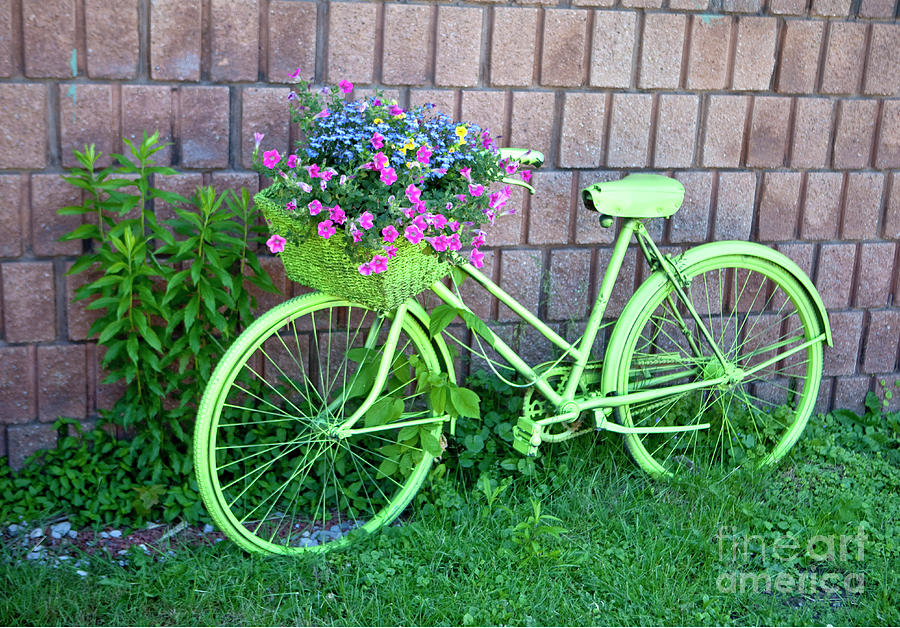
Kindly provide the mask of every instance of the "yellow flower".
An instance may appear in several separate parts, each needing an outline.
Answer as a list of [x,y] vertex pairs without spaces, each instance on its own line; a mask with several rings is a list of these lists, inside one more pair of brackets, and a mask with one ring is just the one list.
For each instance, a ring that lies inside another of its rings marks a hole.
[[408,139],[408,140],[402,149],[407,150],[411,150],[415,149],[415,143],[411,140],[413,139]]
[[467,134],[467,129],[464,125],[460,125],[456,127],[455,132],[457,136],[461,139],[465,137]]
[[379,118],[375,118],[373,121],[374,124],[379,124],[383,123],[383,120]]

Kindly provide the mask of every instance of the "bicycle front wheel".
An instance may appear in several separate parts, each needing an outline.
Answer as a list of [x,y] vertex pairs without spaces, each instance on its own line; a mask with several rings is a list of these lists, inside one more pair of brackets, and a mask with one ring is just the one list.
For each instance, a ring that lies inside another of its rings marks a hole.
[[604,388],[620,394],[695,383],[700,388],[619,407],[616,412],[620,424],[630,427],[694,426],[708,423],[710,427],[688,431],[626,434],[625,443],[636,462],[652,475],[670,475],[679,471],[713,469],[725,471],[747,464],[767,466],[781,459],[799,438],[813,410],[819,390],[823,363],[824,326],[814,299],[774,252],[761,246],[752,253],[718,254],[701,258],[682,270],[687,296],[725,361],[719,358],[668,280],[647,281],[628,304],[610,342],[610,353],[623,356],[604,376]]
[[[385,346],[393,318],[324,294],[313,293],[292,299],[268,311],[241,334],[216,367],[201,401],[194,438],[195,468],[203,501],[218,527],[245,550],[289,554],[338,548],[395,520],[417,492],[441,446],[442,419],[431,412],[427,393],[417,387],[417,372],[439,373],[443,368],[426,332],[412,314],[403,316],[396,346],[387,356]],[[384,384],[375,391],[379,368],[388,370]],[[347,422],[355,415],[360,419],[347,431]]]

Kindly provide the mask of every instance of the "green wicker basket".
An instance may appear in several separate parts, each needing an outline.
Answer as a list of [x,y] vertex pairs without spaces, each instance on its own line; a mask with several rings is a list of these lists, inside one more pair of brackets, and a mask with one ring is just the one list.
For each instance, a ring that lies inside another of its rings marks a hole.
[[270,224],[270,232],[286,238],[285,250],[280,254],[288,278],[310,288],[384,312],[392,310],[411,297],[415,296],[449,273],[449,264],[439,260],[437,256],[429,253],[424,243],[413,245],[401,237],[396,240],[397,256],[391,259],[385,272],[366,276],[360,274],[358,270],[359,262],[352,259],[346,252],[344,235],[339,232],[327,240],[314,234],[298,245],[289,237],[293,224],[287,212],[280,203],[272,202],[266,189],[254,196],[255,203]]

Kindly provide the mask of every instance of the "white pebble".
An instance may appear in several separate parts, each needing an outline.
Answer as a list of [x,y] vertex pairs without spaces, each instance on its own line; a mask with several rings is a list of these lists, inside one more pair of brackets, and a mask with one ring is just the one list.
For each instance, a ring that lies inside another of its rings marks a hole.
[[214,527],[210,524],[205,524],[203,528],[203,533],[206,534],[212,533],[214,531]]
[[51,534],[56,538],[60,538],[64,535],[68,534],[72,527],[70,522],[66,521],[51,526]]
[[123,555],[127,554],[127,550],[126,550],[122,549],[124,550],[120,550],[116,553],[119,555]]
[[75,571],[76,574],[82,577],[85,577],[89,574],[85,571],[80,569]]
[[58,560],[63,561],[70,560],[71,557],[66,555],[62,555],[58,557]]
[[8,526],[8,534],[11,536],[16,536],[21,530],[21,526],[20,526],[16,524],[12,524]]
[[42,556],[41,552],[31,552],[26,555],[26,560],[37,560],[42,558]]
[[42,536],[43,536],[43,532],[42,528],[36,528],[31,531],[30,535],[30,538],[38,538]]
[[73,530],[71,530],[68,532],[68,536],[71,538],[77,538],[78,534],[77,531]]
[[104,539],[105,539],[109,538],[110,534],[105,531],[101,531],[99,534],[100,537]]
[[109,532],[109,536],[113,538],[119,538],[122,536],[122,532],[119,530],[113,530]]

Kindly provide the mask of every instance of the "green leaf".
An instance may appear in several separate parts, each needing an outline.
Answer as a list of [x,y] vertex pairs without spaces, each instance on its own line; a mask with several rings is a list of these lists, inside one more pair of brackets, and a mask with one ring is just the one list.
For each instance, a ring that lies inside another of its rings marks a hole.
[[378,467],[377,471],[377,479],[388,477],[395,473],[398,470],[399,466],[393,459],[385,458]]
[[465,310],[460,310],[459,314],[469,329],[486,339],[490,339],[493,335],[489,327],[476,315],[473,312]]
[[439,415],[441,415],[445,413],[447,398],[447,388],[443,385],[430,387],[429,396],[433,412]]
[[397,435],[397,439],[400,443],[408,440],[414,437],[418,434],[419,430],[419,426],[415,425],[407,426],[401,429]]
[[458,311],[456,307],[445,304],[441,304],[434,308],[431,314],[429,324],[429,335],[433,338],[442,332],[452,320],[456,318]]
[[476,418],[480,417],[480,399],[477,393],[466,388],[454,386],[450,388],[450,396],[452,404],[459,415],[465,417]]
[[423,448],[427,453],[436,458],[440,458],[443,454],[443,450],[441,447],[439,437],[434,434],[431,428],[421,429],[421,443]]
[[79,226],[69,233],[59,238],[60,241],[66,241],[78,239],[100,239],[100,232],[98,227],[90,222]]

